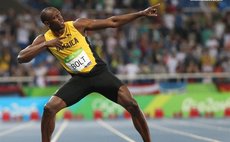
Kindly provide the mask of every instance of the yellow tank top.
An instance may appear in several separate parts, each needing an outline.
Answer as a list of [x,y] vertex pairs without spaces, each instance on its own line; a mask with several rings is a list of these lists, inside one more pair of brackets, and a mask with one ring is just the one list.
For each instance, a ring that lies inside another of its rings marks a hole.
[[[90,46],[86,40],[86,38],[74,27],[73,22],[74,21],[67,21],[69,22],[65,22],[65,28],[64,33],[59,37],[66,37],[60,41],[64,44],[61,45],[64,46],[64,50],[57,50],[56,47],[50,47],[48,48],[53,55],[58,59],[66,71],[72,74],[83,73],[87,73],[91,71],[94,67],[97,64],[92,52]],[[53,31],[49,30],[43,35],[45,36],[45,40],[48,41],[57,38],[52,32]]]

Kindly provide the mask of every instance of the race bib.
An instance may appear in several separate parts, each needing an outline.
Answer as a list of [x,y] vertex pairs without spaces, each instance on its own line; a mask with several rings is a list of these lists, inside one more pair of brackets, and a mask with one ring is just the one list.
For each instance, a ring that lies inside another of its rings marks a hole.
[[92,63],[85,51],[81,48],[79,49],[70,55],[65,58],[64,61],[67,66],[74,72],[80,72],[85,68],[87,67]]

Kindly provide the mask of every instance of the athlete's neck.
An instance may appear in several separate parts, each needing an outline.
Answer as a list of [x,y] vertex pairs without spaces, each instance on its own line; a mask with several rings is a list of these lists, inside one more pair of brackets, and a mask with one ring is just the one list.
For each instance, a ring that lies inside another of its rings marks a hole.
[[51,29],[51,30],[56,37],[59,37],[64,33],[65,27],[64,28],[57,30]]

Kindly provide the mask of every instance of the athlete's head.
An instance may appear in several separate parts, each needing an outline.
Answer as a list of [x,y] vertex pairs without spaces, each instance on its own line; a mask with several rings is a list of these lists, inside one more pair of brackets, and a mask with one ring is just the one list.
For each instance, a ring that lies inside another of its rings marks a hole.
[[59,10],[54,7],[48,7],[44,9],[41,12],[40,17],[42,22],[48,27],[53,30],[59,30],[64,28],[64,20]]

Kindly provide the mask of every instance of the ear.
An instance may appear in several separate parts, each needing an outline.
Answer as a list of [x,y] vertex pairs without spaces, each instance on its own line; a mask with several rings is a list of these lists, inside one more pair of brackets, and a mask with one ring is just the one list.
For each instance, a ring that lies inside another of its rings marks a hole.
[[48,28],[50,25],[48,21],[44,21],[44,23]]

